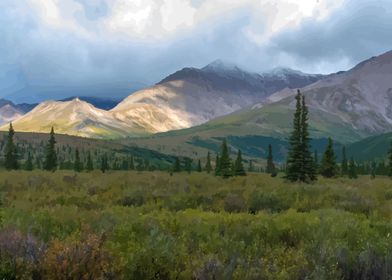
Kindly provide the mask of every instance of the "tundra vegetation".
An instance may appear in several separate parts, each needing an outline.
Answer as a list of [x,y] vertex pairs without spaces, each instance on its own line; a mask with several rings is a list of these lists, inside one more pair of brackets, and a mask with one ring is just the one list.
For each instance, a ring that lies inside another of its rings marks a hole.
[[[15,132],[12,125],[2,147],[4,168],[0,170],[0,279],[392,279],[392,180],[379,174],[390,174],[391,161],[381,167],[374,162],[363,169],[352,157],[348,161],[344,147],[342,163],[337,163],[332,139],[329,139],[320,163],[316,152],[312,153],[307,125],[308,118],[305,100],[298,92],[293,131],[290,138],[290,148],[286,165],[274,163],[272,148],[269,144],[265,173],[258,172],[250,159],[246,171],[241,150],[236,151],[237,156],[232,159],[229,142],[223,138],[220,154],[206,154],[205,163],[198,159],[171,157],[154,154],[152,166],[145,150],[138,156],[93,148],[87,149],[58,146],[53,128],[46,143],[35,145],[14,141]],[[388,158],[392,160],[392,148]]]

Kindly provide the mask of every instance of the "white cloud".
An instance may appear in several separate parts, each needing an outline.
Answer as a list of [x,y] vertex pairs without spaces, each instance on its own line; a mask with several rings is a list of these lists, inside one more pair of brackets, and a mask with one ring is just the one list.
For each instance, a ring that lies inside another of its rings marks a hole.
[[[228,16],[246,10],[249,14],[249,25],[244,27],[243,31],[249,40],[258,44],[263,44],[273,35],[287,28],[299,25],[306,18],[322,19],[328,16],[332,10],[342,4],[343,0],[217,0],[109,0],[105,0],[109,10],[106,17],[101,18],[94,24],[100,27],[99,33],[108,36],[125,36],[131,39],[167,39],[185,31],[190,32],[200,26],[215,20],[226,20]],[[44,23],[52,28],[66,29],[84,35],[95,33],[97,29],[90,30],[75,19],[75,14],[83,12],[83,6],[75,0],[28,0],[36,10]]]

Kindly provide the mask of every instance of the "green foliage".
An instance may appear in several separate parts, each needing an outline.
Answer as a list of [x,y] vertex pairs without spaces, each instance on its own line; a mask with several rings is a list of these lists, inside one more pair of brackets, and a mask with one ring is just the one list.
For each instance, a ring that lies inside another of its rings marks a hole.
[[108,157],[106,154],[101,157],[101,162],[100,169],[102,173],[105,173],[109,168]]
[[219,170],[220,176],[222,176],[224,178],[228,178],[232,176],[233,175],[232,170],[232,165],[229,153],[229,151],[226,139],[224,139],[222,143],[221,150],[221,155],[219,159]]
[[353,158],[351,158],[349,163],[348,170],[348,177],[351,179],[356,179],[358,177],[357,174],[357,168],[355,162]]
[[346,152],[346,148],[344,145],[342,148],[342,155],[341,170],[341,174],[342,176],[346,176],[348,173],[348,162]]
[[275,165],[273,161],[272,146],[270,143],[268,146],[267,164],[266,169],[266,173],[273,175],[276,175],[276,170]]
[[28,156],[23,169],[27,171],[32,171],[34,169],[32,157],[30,152],[28,152]]
[[93,171],[94,170],[94,166],[91,155],[91,152],[89,151],[87,156],[86,171],[89,172]]
[[244,166],[243,167],[243,162],[242,157],[241,150],[238,150],[238,152],[236,160],[233,167],[234,167],[234,176],[246,176],[246,172]]
[[320,178],[315,184],[292,183],[271,178],[268,174],[252,173],[245,177],[222,178],[203,173],[181,173],[171,176],[166,172],[113,171],[103,174],[98,171],[79,173],[61,170],[55,173],[36,170],[32,172],[21,171],[11,172],[0,171],[0,186],[2,218],[0,229],[0,277],[6,279],[370,279],[391,279],[390,266],[392,243],[390,236],[392,213],[390,209],[392,189],[389,178],[381,176],[371,180],[368,176],[360,176],[360,180],[354,181],[344,178]]
[[215,176],[220,176],[221,174],[220,159],[219,154],[216,155],[215,166],[215,171],[214,169]]
[[210,173],[212,170],[211,159],[211,155],[209,151],[207,154],[207,159],[205,169],[207,173]]
[[174,162],[173,165],[173,172],[181,172],[181,166],[180,161],[178,157],[176,157]]
[[286,177],[289,181],[296,182],[294,181],[309,182],[317,180],[314,162],[310,150],[310,139],[308,129],[308,110],[305,101],[305,97],[298,91],[296,98],[296,109],[293,120],[293,130],[289,139],[289,151],[286,170]]
[[199,158],[197,166],[197,172],[202,172],[201,162]]
[[390,147],[388,153],[388,159],[389,173],[388,175],[392,177],[392,140],[390,143]]
[[54,131],[54,129],[52,126],[51,130],[50,135],[46,148],[46,154],[45,158],[44,167],[45,170],[54,172],[57,168],[58,164],[56,151],[55,148],[56,143]]
[[327,146],[323,155],[320,167],[320,174],[328,179],[337,175],[337,171],[336,158],[333,148],[333,142],[331,138],[329,138]]
[[79,151],[77,148],[75,151],[74,171],[77,172],[81,172],[83,170],[83,166],[81,161],[80,158]]
[[18,154],[17,147],[14,142],[14,138],[15,132],[13,128],[12,123],[10,123],[7,139],[7,142],[5,148],[5,168],[8,170],[15,170],[19,169],[18,159],[17,161]]

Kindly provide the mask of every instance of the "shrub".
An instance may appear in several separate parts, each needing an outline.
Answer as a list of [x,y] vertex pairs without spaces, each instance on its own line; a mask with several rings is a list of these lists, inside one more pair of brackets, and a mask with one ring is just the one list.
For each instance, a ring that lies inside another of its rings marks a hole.
[[51,242],[43,260],[41,268],[44,279],[113,279],[114,275],[111,266],[111,258],[108,253],[104,250],[103,245],[105,239],[104,236],[99,236],[90,234],[80,240],[68,239],[63,241],[55,240]]
[[225,199],[224,202],[224,210],[227,212],[240,212],[245,210],[246,208],[245,202],[243,197],[239,195],[235,194],[228,194]]

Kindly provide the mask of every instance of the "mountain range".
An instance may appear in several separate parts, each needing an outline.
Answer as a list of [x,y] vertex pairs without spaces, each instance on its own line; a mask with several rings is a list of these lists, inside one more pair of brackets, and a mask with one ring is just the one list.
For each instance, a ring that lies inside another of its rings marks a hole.
[[[294,97],[298,89],[304,94],[310,113],[310,131],[316,147],[320,146],[327,137],[331,137],[341,144],[349,144],[368,137],[392,131],[392,82],[390,78],[392,71],[392,51],[364,61],[347,71],[328,75],[305,74],[294,70],[279,68],[263,74],[251,73],[236,66],[218,60],[202,68],[184,68],[170,75],[151,87],[135,92],[117,104],[112,104],[107,107],[99,108],[79,98],[69,100],[44,102],[14,121],[14,126],[17,131],[48,132],[53,125],[58,133],[97,138],[120,138],[117,142],[134,145],[172,154],[180,154],[186,151],[196,154],[218,146],[222,137],[227,137],[250,156],[259,155],[261,151],[256,148],[258,142],[268,142],[281,143],[276,147],[283,155],[292,125],[292,116],[295,104]],[[2,129],[7,129],[6,124]]]
[[[185,68],[169,76],[153,86],[132,94],[110,110],[101,110],[80,99],[61,101],[47,101],[40,104],[30,112],[14,121],[15,130],[29,132],[47,132],[52,125],[58,133],[98,138],[115,138],[127,136],[143,136],[155,133],[181,129],[199,125],[213,119],[236,111],[262,101],[275,92],[287,87],[294,88],[307,85],[321,79],[323,75],[311,75],[288,69],[276,69],[270,73],[262,74],[251,73],[243,70],[234,65],[227,64],[218,60],[201,69],[191,68]],[[3,131],[7,126],[3,126]]]

